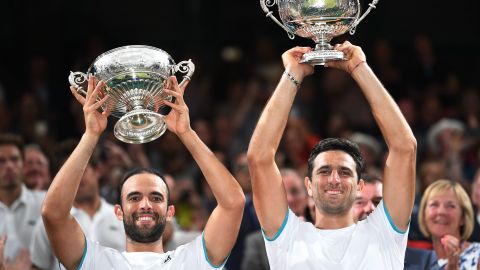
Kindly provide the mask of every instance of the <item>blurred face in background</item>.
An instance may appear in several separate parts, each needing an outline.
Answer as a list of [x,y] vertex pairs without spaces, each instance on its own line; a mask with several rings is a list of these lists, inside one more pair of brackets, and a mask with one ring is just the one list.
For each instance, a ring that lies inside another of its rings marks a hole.
[[24,151],[25,158],[24,167],[24,182],[27,187],[31,189],[43,189],[47,187],[50,180],[49,159],[38,149],[33,148],[29,148]]
[[449,189],[428,198],[425,208],[425,224],[432,237],[440,238],[447,234],[452,235],[460,239],[460,228],[463,224],[462,215],[462,209],[457,197],[452,189]]
[[23,162],[21,152],[16,145],[10,144],[0,146],[0,188],[5,189],[14,189],[22,184],[23,172]]
[[366,217],[375,209],[382,198],[382,183],[378,181],[373,183],[369,183],[365,182],[363,189],[357,192],[357,196],[353,205],[354,217],[358,221],[368,218]]
[[296,172],[292,171],[282,175],[284,185],[287,195],[287,202],[290,209],[298,216],[304,216],[307,208],[308,198],[302,179]]
[[87,165],[83,176],[81,181],[75,198],[75,202],[79,203],[91,201],[97,196],[99,196],[99,174],[91,165]]

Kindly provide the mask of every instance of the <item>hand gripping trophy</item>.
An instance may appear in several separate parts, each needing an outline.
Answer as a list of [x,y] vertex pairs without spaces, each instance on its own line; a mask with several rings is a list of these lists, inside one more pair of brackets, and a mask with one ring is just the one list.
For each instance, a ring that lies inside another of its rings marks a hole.
[[194,72],[194,64],[189,60],[176,64],[167,52],[157,48],[141,45],[135,45],[116,48],[106,52],[98,57],[89,68],[86,74],[81,72],[70,72],[69,81],[81,94],[86,95],[85,88],[88,79],[87,74],[94,74],[97,79],[106,82],[105,93],[109,96],[109,100],[102,106],[102,110],[109,109],[113,116],[120,118],[114,126],[114,136],[123,142],[136,144],[150,142],[161,136],[167,128],[163,118],[170,111],[163,106],[163,100],[171,101],[172,97],[164,93],[164,86],[168,78],[177,72],[186,73],[180,85],[189,80]]
[[[288,33],[288,35],[292,40],[295,35],[315,40],[316,46],[315,50],[304,55],[301,61],[303,63],[309,63],[313,65],[324,65],[326,61],[333,60],[340,60],[344,59],[343,53],[334,49],[329,43],[333,37],[339,36],[349,30],[351,35],[353,35],[357,26],[370,12],[376,5],[379,0],[372,0],[364,14],[360,18],[360,5],[359,0],[260,0],[260,4],[265,13]],[[278,3],[279,14],[283,24],[279,22],[268,8],[273,6]]]

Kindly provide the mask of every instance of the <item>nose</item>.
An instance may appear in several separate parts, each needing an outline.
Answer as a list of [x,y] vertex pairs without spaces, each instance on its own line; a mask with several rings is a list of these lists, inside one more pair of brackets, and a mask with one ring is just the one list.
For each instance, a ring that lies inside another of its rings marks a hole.
[[447,212],[447,211],[446,207],[442,204],[437,208],[437,213],[439,214],[443,214]]
[[363,211],[367,214],[370,214],[375,208],[374,204],[370,201],[368,201],[366,205],[363,210],[365,210]]
[[329,182],[335,184],[340,182],[340,177],[337,170],[333,170],[329,178]]
[[149,199],[145,197],[145,198],[142,199],[140,203],[140,208],[143,210],[150,210],[152,208]]

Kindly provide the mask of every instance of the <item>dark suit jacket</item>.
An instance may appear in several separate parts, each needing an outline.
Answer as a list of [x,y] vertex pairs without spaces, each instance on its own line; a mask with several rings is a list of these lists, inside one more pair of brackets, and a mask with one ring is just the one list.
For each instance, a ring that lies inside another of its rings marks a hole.
[[241,266],[241,270],[270,270],[264,240],[261,231],[257,231],[250,234],[246,237],[244,255]]
[[405,257],[404,270],[425,270],[438,269],[437,258],[436,253],[432,250],[426,250],[411,248],[407,247]]

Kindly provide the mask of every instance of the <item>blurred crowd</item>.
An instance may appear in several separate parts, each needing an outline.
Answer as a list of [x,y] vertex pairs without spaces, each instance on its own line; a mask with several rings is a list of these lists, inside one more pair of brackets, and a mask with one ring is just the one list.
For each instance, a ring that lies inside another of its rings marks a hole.
[[[398,52],[388,40],[378,39],[364,47],[369,64],[392,95],[412,128],[418,143],[416,204],[412,215],[409,242],[410,247],[432,249],[430,239],[423,235],[417,220],[422,196],[428,186],[439,179],[448,179],[460,184],[470,196],[476,229],[470,237],[471,241],[480,242],[480,86],[478,78],[466,78],[442,59],[427,36],[418,34],[407,51]],[[198,66],[185,95],[192,121],[192,127],[217,156],[232,172],[244,190],[247,202],[238,240],[225,267],[229,270],[260,269],[261,257],[253,258],[261,251],[253,246],[252,236],[258,237],[260,227],[253,207],[246,152],[251,135],[261,112],[283,71],[279,49],[269,40],[259,39],[251,49],[225,48],[218,60],[212,64],[199,54],[191,56]],[[319,139],[331,137],[344,137],[358,143],[365,158],[367,175],[381,177],[386,147],[362,94],[349,75],[337,70],[317,67],[314,75],[304,81],[294,105],[277,157],[277,163],[282,169],[290,208],[299,216],[312,221],[312,204],[305,192],[302,179],[306,174],[308,153]],[[47,190],[52,179],[72,149],[71,139],[78,139],[84,130],[82,108],[70,95],[64,74],[53,74],[50,60],[40,54],[29,59],[27,79],[16,86],[8,81],[0,81],[0,133],[19,135],[25,144],[20,157],[20,163],[13,168],[0,150],[0,189],[4,178],[18,175],[28,189],[40,192]],[[170,250],[200,234],[210,213],[215,206],[215,200],[199,169],[177,137],[167,131],[159,140],[146,144],[134,145],[121,143],[113,135],[112,127],[116,119],[110,117],[108,130],[96,150],[92,167],[95,172],[95,184],[91,184],[93,193],[99,194],[106,203],[115,204],[119,195],[117,186],[125,171],[133,167],[154,167],[166,175],[176,211],[176,219],[169,226],[164,240]],[[85,70],[95,57],[106,50],[106,45],[101,41],[93,39],[83,55],[64,70]],[[12,255],[6,254],[9,264],[17,269],[29,269],[32,259],[32,244],[19,247],[22,252]],[[1,220],[9,207],[0,196],[0,235],[5,233]]]

